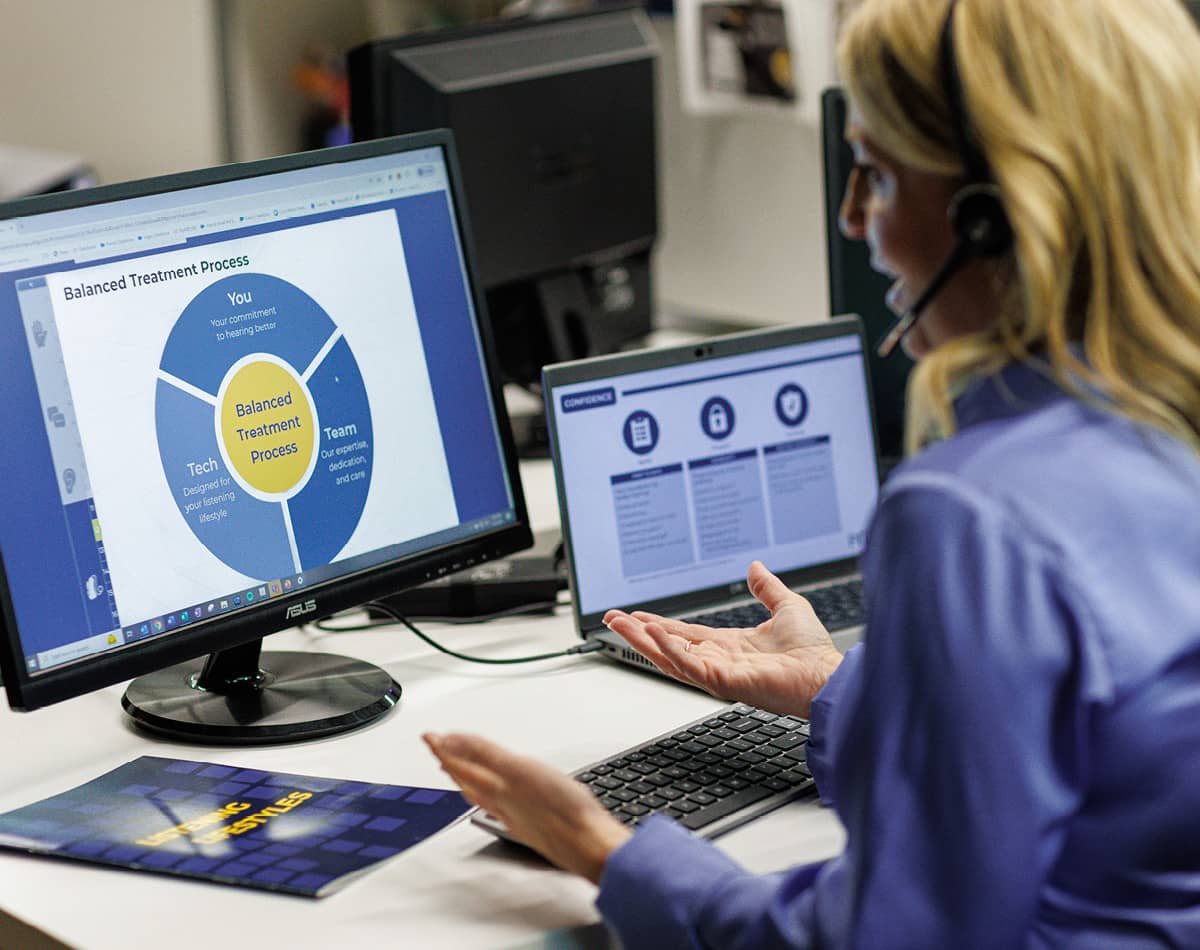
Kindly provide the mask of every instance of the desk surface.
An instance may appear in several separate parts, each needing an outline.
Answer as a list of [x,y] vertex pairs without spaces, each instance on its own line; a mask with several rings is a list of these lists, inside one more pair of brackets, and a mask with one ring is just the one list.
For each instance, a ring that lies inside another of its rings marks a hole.
[[[66,790],[142,754],[197,758],[240,766],[394,784],[446,786],[447,780],[419,738],[424,731],[468,730],[482,733],[564,769],[574,769],[723,705],[691,689],[589,655],[509,668],[474,666],[437,653],[401,628],[386,627],[364,632],[332,634],[300,628],[270,637],[267,649],[311,649],[363,658],[388,670],[404,689],[399,706],[373,726],[322,741],[261,748],[195,747],[148,737],[129,726],[118,704],[123,687],[110,688],[27,715],[1,710],[0,812]],[[389,944],[425,947],[548,947],[607,946],[607,939],[592,905],[595,889],[463,821],[385,863],[328,898],[316,900],[15,854],[0,854],[0,946],[114,948],[285,946],[295,948]],[[831,813],[810,801],[791,804],[718,839],[722,848],[756,872],[829,857],[843,847],[842,829]],[[455,649],[493,656],[512,656],[563,648],[577,641],[567,609],[552,617],[511,619],[480,625],[436,628],[436,634]],[[534,526],[555,524],[552,475],[545,463],[522,467]]]

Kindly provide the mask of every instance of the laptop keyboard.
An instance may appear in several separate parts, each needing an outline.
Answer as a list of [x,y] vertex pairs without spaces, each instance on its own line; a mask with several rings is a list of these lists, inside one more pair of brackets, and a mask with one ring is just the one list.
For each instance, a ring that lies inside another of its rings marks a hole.
[[727,710],[701,719],[576,772],[574,777],[590,787],[605,807],[622,822],[632,826],[654,813],[670,816],[703,837],[712,837],[814,788],[806,758],[809,724],[805,719],[778,715],[738,703]]
[[[863,624],[862,582],[859,578],[804,592],[804,596],[808,599],[827,630],[833,631]],[[715,627],[753,627],[769,618],[769,613],[757,600],[736,606],[710,611],[682,618],[690,622]]]

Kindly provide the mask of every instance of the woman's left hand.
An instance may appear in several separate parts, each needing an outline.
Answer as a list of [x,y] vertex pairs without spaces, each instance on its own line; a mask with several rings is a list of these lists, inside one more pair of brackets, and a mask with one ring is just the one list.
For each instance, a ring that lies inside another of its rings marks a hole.
[[631,831],[615,819],[583,784],[531,758],[517,755],[481,737],[463,734],[438,735],[426,734],[423,738],[450,777],[458,784],[467,799],[501,820],[513,836],[559,866],[599,884],[608,856],[630,837]]

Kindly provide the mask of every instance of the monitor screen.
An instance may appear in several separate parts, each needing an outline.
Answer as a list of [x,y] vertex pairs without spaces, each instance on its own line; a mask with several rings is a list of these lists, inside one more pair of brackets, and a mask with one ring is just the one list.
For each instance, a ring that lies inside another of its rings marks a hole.
[[[839,209],[854,163],[853,153],[844,136],[847,106],[844,93],[839,87],[824,91],[822,98],[822,129],[827,245],[831,316],[855,313],[863,320],[868,341],[873,344],[885,335],[895,318],[885,303],[885,296],[893,279],[872,269],[869,251],[865,242],[848,239],[841,233],[838,222]],[[903,441],[906,386],[913,362],[899,350],[885,359],[877,357],[872,345],[869,349],[869,369],[881,458],[886,469],[892,467],[903,455]]]
[[353,132],[356,140],[439,127],[451,128],[463,156],[463,175],[484,285],[505,377],[522,385],[537,385],[543,363],[612,351],[652,329],[650,254],[657,231],[657,209],[654,70],[658,52],[653,32],[642,10],[603,8],[569,16],[496,22],[375,41],[352,50],[348,58]]
[[[438,132],[0,205],[0,337],[4,359],[0,396],[8,436],[0,450],[7,481],[0,502],[4,637],[0,657],[11,706],[28,709],[211,652],[209,682],[168,700],[186,721],[219,690],[211,675],[283,684],[284,674],[257,663],[262,635],[529,545],[528,523],[478,297],[451,139]],[[320,660],[298,659],[301,679]],[[173,669],[166,686],[196,675]],[[262,693],[237,698],[264,706]]]

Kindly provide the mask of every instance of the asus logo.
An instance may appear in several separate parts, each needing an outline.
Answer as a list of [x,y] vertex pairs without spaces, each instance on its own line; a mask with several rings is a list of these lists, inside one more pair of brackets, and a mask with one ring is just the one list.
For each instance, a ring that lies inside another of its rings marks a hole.
[[316,611],[316,603],[315,599],[310,599],[302,603],[293,604],[288,607],[286,613],[286,619],[294,619]]

